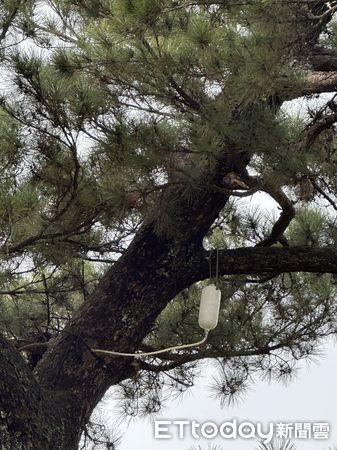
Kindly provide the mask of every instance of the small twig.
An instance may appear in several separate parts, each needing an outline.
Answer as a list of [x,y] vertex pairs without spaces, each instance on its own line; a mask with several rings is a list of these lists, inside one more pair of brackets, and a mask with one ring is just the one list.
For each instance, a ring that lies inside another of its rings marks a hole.
[[61,32],[56,30],[57,29],[52,29],[45,27],[41,25],[35,24],[35,27],[41,31],[44,32],[51,34],[55,36],[64,41],[76,44],[78,43],[78,41],[72,37],[65,34]]
[[324,192],[314,180],[315,179],[310,178],[310,180],[313,186],[319,193],[320,194],[325,198],[334,209],[336,211],[337,211],[337,207],[336,203],[332,200],[330,196]]
[[332,6],[329,7],[327,4],[328,8],[323,14],[322,14],[318,16],[309,13],[309,18],[313,20],[318,20],[320,25],[325,20],[331,18],[333,14],[337,11],[337,6],[336,2],[331,2]]
[[45,274],[42,274],[43,282],[45,290],[46,297],[47,315],[47,327],[46,331],[48,331],[50,324],[51,320],[50,307],[50,299],[48,289],[47,280]]

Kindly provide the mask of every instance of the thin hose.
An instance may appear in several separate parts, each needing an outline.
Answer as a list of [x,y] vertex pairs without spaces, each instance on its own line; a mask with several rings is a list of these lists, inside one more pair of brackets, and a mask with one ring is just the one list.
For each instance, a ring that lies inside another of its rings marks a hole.
[[102,353],[117,356],[135,357],[156,355],[168,352],[169,351],[184,349],[198,346],[206,342],[206,341],[208,337],[209,330],[205,330],[205,334],[203,339],[201,341],[194,343],[171,347],[164,349],[150,352],[134,353],[129,353],[117,352],[108,350],[96,349],[92,349],[93,352],[98,353]]

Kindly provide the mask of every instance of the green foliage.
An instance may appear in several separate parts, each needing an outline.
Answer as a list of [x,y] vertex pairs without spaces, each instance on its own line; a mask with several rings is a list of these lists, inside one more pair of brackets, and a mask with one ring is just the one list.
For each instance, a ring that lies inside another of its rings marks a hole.
[[[264,379],[288,382],[296,371],[297,361],[315,356],[317,352],[317,338],[321,335],[325,336],[335,334],[337,330],[335,297],[336,293],[336,282],[330,275],[294,274],[279,276],[260,284],[238,277],[219,281],[222,294],[222,303],[218,325],[211,333],[206,347],[195,353],[195,358],[188,358],[185,365],[172,370],[173,381],[170,376],[160,372],[138,374],[134,379],[122,383],[118,392],[120,399],[118,409],[124,415],[134,417],[140,415],[154,414],[165,404],[166,388],[170,389],[170,398],[174,395],[181,395],[192,386],[199,373],[198,359],[218,357],[217,371],[210,386],[211,394],[222,406],[230,404],[243,397],[253,381],[258,376]],[[179,345],[200,340],[201,331],[197,324],[201,288],[207,283],[200,283],[183,292],[173,300],[157,319],[155,328],[144,342],[152,348],[157,348]],[[181,352],[182,359],[186,352]]]
[[327,216],[322,211],[317,208],[312,209],[306,208],[302,208],[297,211],[296,217],[289,229],[289,235],[292,245],[303,246],[322,246],[331,244],[328,234],[329,224]]
[[[0,330],[17,344],[44,343],[58,334],[79,306],[94,289],[103,272],[102,264],[113,264],[125,250],[143,223],[154,223],[155,231],[174,238],[187,207],[193,208],[203,193],[245,194],[249,178],[243,169],[240,189],[226,186],[222,166],[227,159],[247,162],[247,170],[256,189],[267,192],[274,200],[281,191],[294,206],[296,216],[275,245],[336,246],[337,240],[335,219],[337,183],[336,137],[333,125],[315,135],[315,127],[337,110],[334,100],[303,112],[298,119],[281,107],[284,101],[303,94],[308,64],[301,51],[312,42],[312,15],[306,2],[253,1],[117,0],[56,0],[51,3],[5,1],[0,5],[1,35],[1,74],[5,86],[1,94],[0,121]],[[285,381],[294,373],[298,360],[317,355],[320,339],[336,333],[336,277],[311,274],[262,274],[255,278],[240,276],[219,279],[223,301],[219,323],[204,348],[173,354],[184,362],[148,360],[134,378],[119,385],[122,411],[128,415],[157,413],[165,402],[167,387],[178,396],[192,386],[199,370],[198,361],[211,355],[219,361],[212,389],[215,397],[224,405],[246,391],[255,375]],[[269,236],[281,211],[268,214],[244,199],[230,200],[207,234],[203,244],[209,249],[256,245]],[[161,314],[144,344],[155,348],[192,342],[201,338],[197,321],[200,292],[205,283],[199,283],[180,293]],[[336,48],[336,25],[332,22],[324,38],[325,45]],[[303,179],[312,187],[311,196],[303,197]],[[235,163],[229,173],[240,171]],[[211,180],[219,173],[215,186]]]
[[23,276],[15,271],[14,267],[11,272],[4,273],[1,291],[1,300],[0,307],[1,313],[0,330],[10,337],[15,337],[20,347],[37,342],[47,342],[51,337],[59,332],[85,298],[95,287],[99,274],[93,270],[93,267],[78,260],[71,260],[67,257],[67,261],[62,260],[62,268],[56,269],[40,264],[39,270],[27,271],[27,275]]
[[[0,163],[2,167],[6,167],[8,176],[12,174],[14,175],[16,170],[18,170],[18,166],[20,163],[20,157],[22,153],[22,149],[23,145],[22,140],[19,134],[18,124],[7,114],[0,107]],[[2,181],[5,182],[6,178],[4,173],[1,178]]]

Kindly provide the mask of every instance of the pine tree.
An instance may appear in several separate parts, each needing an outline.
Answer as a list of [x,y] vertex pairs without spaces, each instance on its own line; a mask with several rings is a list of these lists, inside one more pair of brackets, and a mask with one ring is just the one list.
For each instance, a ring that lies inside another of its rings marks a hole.
[[[214,397],[222,403],[233,401],[258,375],[278,380],[290,377],[300,360],[315,356],[323,339],[336,334],[336,285],[337,263],[335,215],[337,201],[335,124],[337,120],[337,53],[336,2],[319,0],[75,0],[4,0],[0,6],[0,60],[1,68],[0,131],[0,442],[4,449],[72,450],[78,448],[81,436],[114,445],[99,423],[92,423],[91,413],[110,387],[116,386],[116,401],[126,415],[156,414],[163,406],[167,387],[177,395],[193,385],[200,361],[215,357],[220,368],[212,386]],[[112,357],[92,351],[96,348],[128,352],[143,351],[194,342],[202,337],[197,321],[200,292],[210,276],[214,276],[217,262],[222,301],[219,324],[202,347],[145,358]],[[277,217],[247,206],[247,201],[260,191],[277,205]]]

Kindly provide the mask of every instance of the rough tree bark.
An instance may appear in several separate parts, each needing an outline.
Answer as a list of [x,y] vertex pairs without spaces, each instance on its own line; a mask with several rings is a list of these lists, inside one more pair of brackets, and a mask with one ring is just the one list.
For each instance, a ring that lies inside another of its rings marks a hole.
[[[19,437],[24,444],[23,448],[72,450],[77,448],[81,433],[94,408],[109,387],[132,375],[135,370],[132,359],[118,358],[98,358],[89,348],[113,348],[126,351],[134,351],[150,330],[155,319],[171,299],[183,289],[190,285],[194,273],[193,262],[202,248],[202,240],[207,231],[228,199],[223,193],[206,191],[192,203],[180,205],[182,213],[178,220],[180,225],[174,237],[160,236],[154,229],[156,221],[151,221],[143,226],[122,258],[108,271],[91,297],[85,302],[66,328],[52,344],[36,368],[35,377],[26,382],[27,390],[38,389],[40,401],[31,402],[27,393],[25,415],[20,415],[17,426],[20,433],[22,423],[26,423]],[[237,156],[230,157],[228,151],[228,157],[215,168],[213,173],[207,173],[208,179],[218,184],[227,172],[240,171],[243,163],[237,161]],[[39,429],[39,420],[33,420],[28,424],[23,417],[40,417],[44,415],[46,427],[58,431],[56,441],[44,434],[43,429]],[[11,416],[15,416],[15,409],[10,408],[11,400],[2,394],[0,398],[0,411],[10,410]],[[166,204],[176,198],[177,192],[173,191],[165,196]],[[19,355],[15,355],[16,350],[12,347],[13,359],[19,360],[22,367],[24,363]],[[50,411],[50,397],[56,414],[44,414]],[[3,370],[10,369],[10,364],[3,358]]]
[[[93,410],[109,387],[131,376],[137,370],[136,361],[131,358],[98,357],[90,348],[104,348],[130,352],[135,350],[150,331],[157,316],[175,295],[195,282],[208,277],[208,255],[202,245],[203,238],[228,199],[228,195],[209,188],[202,192],[198,191],[193,202],[181,202],[177,229],[173,237],[156,234],[156,224],[154,219],[144,224],[121,259],[108,270],[95,291],[85,302],[61,334],[52,342],[32,374],[19,352],[4,339],[0,337],[0,449],[51,450],[77,450],[81,433]],[[255,274],[299,271],[337,273],[337,253],[336,249],[288,248],[265,248],[261,247],[221,251],[220,256],[220,274]],[[297,93],[292,94],[293,98],[304,93],[315,93],[337,89],[337,80],[335,59],[330,65],[323,51],[317,51],[312,57],[312,71],[307,72],[306,87]],[[238,159],[228,147],[223,158],[211,174],[205,169],[204,177],[210,185],[215,184],[221,187],[221,181],[226,174],[235,172],[244,176],[243,168],[248,161]],[[177,199],[177,193],[173,190],[167,192],[164,200],[167,204]]]
[[[107,273],[92,296],[85,302],[66,328],[52,344],[38,365],[33,376],[16,350],[6,342],[2,341],[1,361],[0,406],[2,421],[2,443],[9,434],[20,442],[16,448],[43,450],[51,449],[73,450],[77,448],[81,433],[94,408],[109,387],[131,376],[137,369],[135,360],[128,358],[97,357],[89,348],[108,348],[123,351],[134,351],[151,329],[157,316],[174,296],[193,283],[208,277],[208,253],[203,249],[202,239],[228,199],[223,193],[209,191],[202,194],[189,208],[182,209],[179,231],[174,237],[160,236],[154,231],[154,222],[144,225],[124,255]],[[243,273],[247,274],[304,271],[337,273],[337,252],[333,249],[247,248],[220,252],[220,273],[225,274]],[[213,176],[218,180],[226,173],[241,170],[231,158],[221,162]]]

